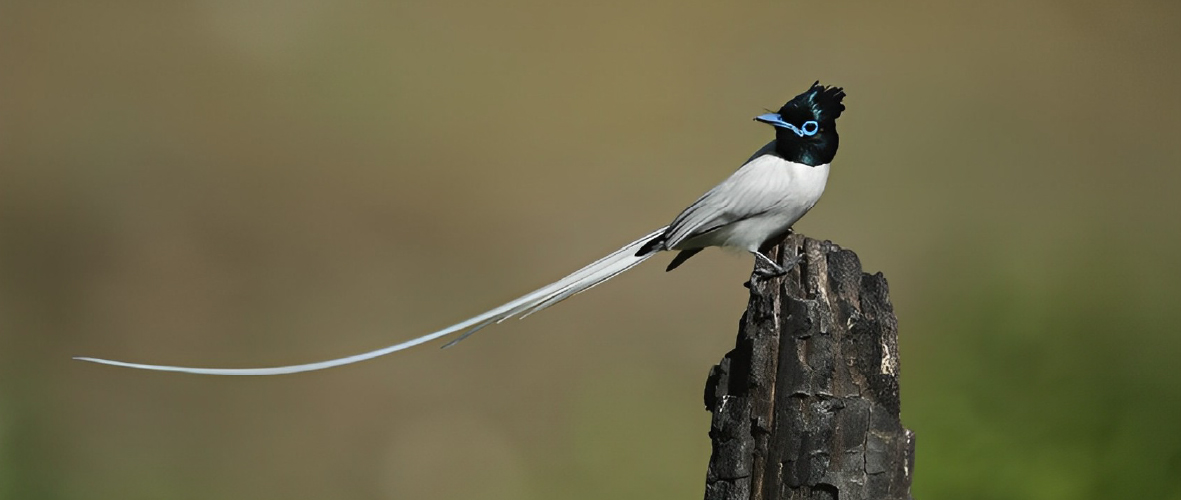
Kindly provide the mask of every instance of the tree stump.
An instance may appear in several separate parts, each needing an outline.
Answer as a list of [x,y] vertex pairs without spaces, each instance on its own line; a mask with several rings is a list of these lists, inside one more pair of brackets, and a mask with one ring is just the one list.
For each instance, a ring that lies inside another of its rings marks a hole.
[[707,475],[705,500],[828,500],[909,500],[914,461],[914,434],[901,425],[900,414],[897,325],[883,274],[863,274],[857,254],[833,244],[791,234],[767,253],[782,265],[786,256],[805,255],[800,264],[783,277],[766,280],[752,278],[750,301],[742,318],[736,345],[710,372],[705,393],[705,406],[713,414],[710,435],[713,449]]

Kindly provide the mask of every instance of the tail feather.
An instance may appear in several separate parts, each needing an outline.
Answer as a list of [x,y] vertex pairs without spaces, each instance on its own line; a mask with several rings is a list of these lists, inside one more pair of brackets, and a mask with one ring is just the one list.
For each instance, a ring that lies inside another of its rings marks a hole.
[[620,262],[585,280],[571,284],[554,293],[543,301],[523,311],[522,319],[564,300],[572,296],[592,288],[624,272],[646,260],[654,254],[649,254],[642,257],[632,257],[626,261]]
[[254,376],[289,374],[319,370],[356,363],[396,352],[459,332],[464,332],[457,338],[443,347],[449,347],[487,326],[518,316],[522,318],[546,308],[608,280],[650,258],[655,252],[639,255],[636,251],[665,232],[664,227],[633,242],[605,257],[553,283],[477,316],[438,331],[370,352],[324,361],[295,365],[261,368],[203,368],[133,363],[87,357],[76,357],[77,360],[130,368],[209,375]]

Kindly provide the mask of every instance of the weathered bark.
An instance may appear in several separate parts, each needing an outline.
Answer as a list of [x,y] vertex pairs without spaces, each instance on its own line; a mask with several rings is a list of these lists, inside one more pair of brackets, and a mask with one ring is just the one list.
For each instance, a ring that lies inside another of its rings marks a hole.
[[857,255],[830,242],[819,242],[794,233],[768,253],[781,264],[786,256],[804,254],[802,262],[782,278],[753,281],[748,309],[743,316],[735,348],[711,370],[705,393],[706,408],[713,413],[710,435],[713,447],[707,477],[705,500],[821,500],[909,500],[914,451],[914,434],[902,426],[900,419],[897,325],[884,276],[864,274]]

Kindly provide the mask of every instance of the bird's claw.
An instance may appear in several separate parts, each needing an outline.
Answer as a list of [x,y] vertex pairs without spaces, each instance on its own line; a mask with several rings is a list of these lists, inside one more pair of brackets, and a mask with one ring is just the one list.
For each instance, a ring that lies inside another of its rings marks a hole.
[[788,269],[778,266],[774,269],[756,268],[753,274],[757,277],[764,280],[782,277],[789,273]]
[[766,280],[785,276],[788,272],[799,264],[803,259],[803,255],[795,255],[787,262],[781,266],[761,253],[755,251],[756,261],[756,265],[753,273],[754,277]]

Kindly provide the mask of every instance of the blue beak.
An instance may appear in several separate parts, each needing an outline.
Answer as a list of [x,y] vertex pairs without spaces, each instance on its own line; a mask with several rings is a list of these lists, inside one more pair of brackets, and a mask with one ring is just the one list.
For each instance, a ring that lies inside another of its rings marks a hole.
[[757,121],[775,126],[776,127],[794,129],[794,126],[784,121],[779,113],[767,113],[753,118]]
[[819,128],[818,122],[814,120],[809,120],[803,123],[802,127],[798,127],[784,120],[780,114],[776,113],[768,113],[755,117],[755,120],[772,125],[775,127],[790,130],[800,137],[813,136],[818,132]]

